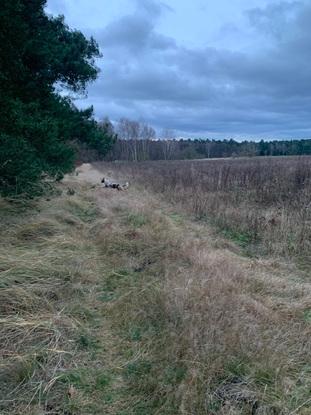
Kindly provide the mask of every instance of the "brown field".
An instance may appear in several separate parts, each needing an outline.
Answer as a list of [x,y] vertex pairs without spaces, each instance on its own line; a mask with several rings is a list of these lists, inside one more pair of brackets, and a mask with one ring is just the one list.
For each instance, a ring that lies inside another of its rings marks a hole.
[[223,232],[224,235],[246,248],[249,254],[282,256],[284,259],[296,257],[301,266],[311,267],[311,157],[298,157],[250,158],[188,161],[153,162],[112,164],[111,168],[133,177],[134,181],[155,192],[162,194],[165,200],[173,203],[176,207],[196,218],[207,221]]
[[[309,415],[311,411],[311,289],[308,258],[310,243],[310,158],[291,158],[130,164],[120,163],[101,163],[96,166],[85,165],[78,168],[79,174],[66,177],[64,182],[56,185],[56,191],[46,198],[25,202],[1,200],[0,293],[1,318],[0,323],[0,415],[7,415],[261,415]],[[101,188],[101,176],[117,176],[131,182],[128,192]]]

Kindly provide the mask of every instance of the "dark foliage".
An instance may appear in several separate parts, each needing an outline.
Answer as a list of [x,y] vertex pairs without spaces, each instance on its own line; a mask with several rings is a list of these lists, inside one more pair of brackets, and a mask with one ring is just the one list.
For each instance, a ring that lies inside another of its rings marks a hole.
[[33,193],[43,173],[60,176],[71,169],[74,163],[74,149],[69,145],[69,141],[76,139],[98,150],[102,155],[107,152],[114,139],[99,127],[93,117],[93,108],[80,112],[70,100],[57,93],[57,89],[69,89],[76,93],[83,93],[88,82],[95,80],[98,72],[94,60],[101,55],[94,39],[87,40],[81,32],[69,28],[62,17],[53,18],[46,15],[44,9],[46,0],[2,0],[0,8],[0,179],[0,193],[4,195],[26,193]]

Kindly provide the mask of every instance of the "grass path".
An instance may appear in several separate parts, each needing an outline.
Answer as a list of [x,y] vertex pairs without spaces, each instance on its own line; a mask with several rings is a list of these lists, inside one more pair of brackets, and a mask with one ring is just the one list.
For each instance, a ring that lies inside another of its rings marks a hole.
[[126,193],[98,187],[102,173],[89,165],[83,165],[78,176],[70,176],[59,186],[58,193],[24,206],[1,201],[0,294],[0,332],[1,354],[0,377],[0,414],[66,415],[111,414],[118,415],[237,414],[272,415],[311,414],[311,372],[310,359],[311,287],[306,277],[289,264],[281,264],[276,261],[248,258],[242,255],[240,249],[203,224],[189,220],[152,195],[133,187]]

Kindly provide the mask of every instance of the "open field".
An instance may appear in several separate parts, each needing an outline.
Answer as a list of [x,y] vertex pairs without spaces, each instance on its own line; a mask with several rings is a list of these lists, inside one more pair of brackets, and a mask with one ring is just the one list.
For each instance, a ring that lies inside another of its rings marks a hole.
[[[56,187],[56,191],[46,198],[25,203],[1,200],[0,293],[1,317],[0,415],[67,415],[111,414],[118,415],[276,415],[306,415],[311,413],[311,286],[308,272],[307,249],[310,243],[309,210],[304,207],[310,195],[310,160],[288,160],[284,162],[262,160],[260,174],[255,160],[242,165],[235,160],[211,164],[187,162],[187,170],[181,163],[98,164],[96,169],[89,165],[81,166],[79,176],[72,175]],[[117,175],[134,183],[126,193],[97,186],[103,175]],[[257,226],[257,234],[245,235],[253,226],[256,211],[270,227]],[[293,249],[279,234],[286,235],[285,222],[291,225]],[[248,244],[253,245],[249,255],[245,255]],[[274,235],[269,246],[267,236]]]
[[302,267],[311,268],[310,256],[311,248],[311,157],[279,157],[275,158],[246,158],[238,159],[131,163],[122,163],[116,168],[124,174],[131,174],[134,180],[154,192],[160,193],[178,208],[198,219],[205,220],[246,249],[249,254],[262,255],[275,255],[286,259],[295,257]]

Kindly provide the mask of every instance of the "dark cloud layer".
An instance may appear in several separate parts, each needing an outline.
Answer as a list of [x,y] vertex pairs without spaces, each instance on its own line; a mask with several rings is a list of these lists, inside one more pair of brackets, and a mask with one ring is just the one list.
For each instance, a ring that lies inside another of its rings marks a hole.
[[[141,0],[135,13],[122,16],[94,34],[102,49],[104,57],[100,64],[102,70],[99,80],[90,87],[88,103],[93,103],[98,116],[108,115],[115,120],[123,116],[132,117],[150,122],[157,128],[174,128],[182,135],[222,137],[311,137],[310,115],[311,109],[311,5],[303,1],[272,2],[264,8],[255,8],[244,12],[250,41],[254,40],[254,47],[246,50],[230,50],[207,46],[203,48],[190,49],[173,39],[158,32],[157,25],[164,13],[174,13],[159,1]],[[239,30],[233,24],[232,31]]]

